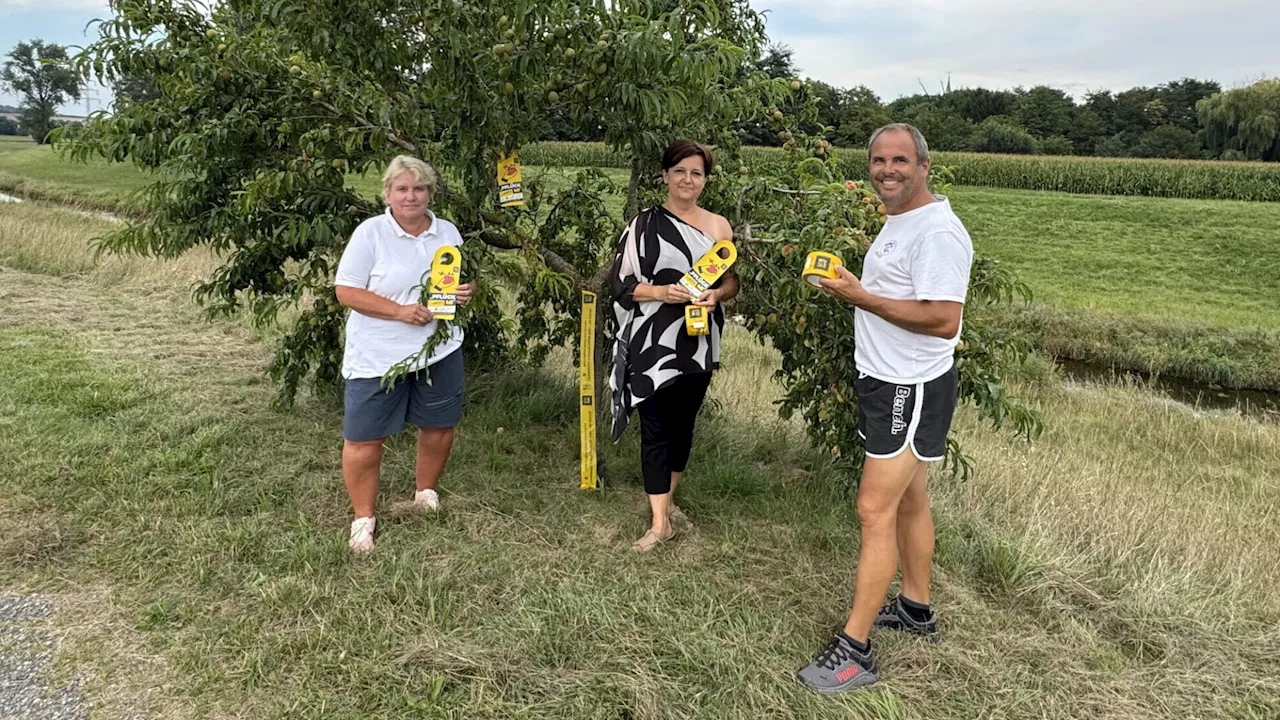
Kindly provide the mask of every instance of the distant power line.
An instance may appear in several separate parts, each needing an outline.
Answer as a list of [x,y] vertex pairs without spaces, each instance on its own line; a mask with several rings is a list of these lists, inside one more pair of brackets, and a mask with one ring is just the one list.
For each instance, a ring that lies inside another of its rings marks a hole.
[[87,83],[81,87],[81,93],[85,102],[85,116],[87,117],[92,113],[91,104],[96,102],[100,110],[103,104],[98,97],[98,92],[96,88],[91,88]]

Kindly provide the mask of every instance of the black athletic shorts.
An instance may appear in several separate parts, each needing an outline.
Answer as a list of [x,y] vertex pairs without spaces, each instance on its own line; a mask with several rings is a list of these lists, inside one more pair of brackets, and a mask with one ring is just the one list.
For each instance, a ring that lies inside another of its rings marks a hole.
[[922,461],[939,461],[945,457],[947,437],[957,403],[958,389],[958,372],[954,366],[937,379],[923,383],[902,385],[886,382],[861,373],[855,383],[858,405],[858,431],[865,441],[867,458],[893,458],[908,448]]

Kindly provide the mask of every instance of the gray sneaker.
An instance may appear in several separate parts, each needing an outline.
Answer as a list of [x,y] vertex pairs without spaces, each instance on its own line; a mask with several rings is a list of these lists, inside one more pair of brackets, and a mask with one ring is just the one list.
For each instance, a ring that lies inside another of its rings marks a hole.
[[897,595],[885,603],[880,610],[873,624],[876,627],[897,630],[925,637],[935,644],[941,642],[936,613],[930,610],[929,617],[923,621],[914,619],[903,605],[901,595]]
[[812,662],[797,672],[797,678],[811,689],[821,694],[832,695],[848,691],[874,683],[878,680],[877,667],[871,651],[864,654],[855,649],[843,631],[837,633]]

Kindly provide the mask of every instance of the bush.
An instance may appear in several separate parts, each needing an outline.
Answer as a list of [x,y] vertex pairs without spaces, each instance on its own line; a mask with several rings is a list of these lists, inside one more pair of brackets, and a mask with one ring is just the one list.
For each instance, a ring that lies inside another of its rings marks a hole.
[[1186,129],[1171,125],[1162,125],[1144,134],[1134,148],[1133,153],[1134,157],[1159,158],[1191,159],[1201,156],[1200,145],[1195,135]]
[[1039,149],[1037,141],[1030,133],[1018,126],[996,116],[985,120],[979,125],[970,142],[970,149],[976,153],[1035,154]]
[[1075,150],[1073,143],[1067,138],[1061,135],[1048,137],[1040,141],[1040,148],[1042,153],[1048,155],[1070,155],[1074,154]]

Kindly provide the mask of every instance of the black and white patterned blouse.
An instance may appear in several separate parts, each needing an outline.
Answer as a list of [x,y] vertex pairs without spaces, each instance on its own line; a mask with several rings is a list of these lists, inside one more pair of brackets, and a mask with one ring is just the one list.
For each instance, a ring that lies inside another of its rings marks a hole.
[[635,301],[633,292],[638,284],[663,285],[677,283],[713,245],[715,241],[662,206],[657,206],[640,212],[623,233],[613,265],[611,284],[614,310],[618,325],[610,383],[613,399],[612,439],[616,443],[627,426],[632,409],[681,375],[711,372],[719,366],[721,337],[724,319],[719,303],[712,314],[709,335],[691,336],[685,330],[685,305],[652,301]]

